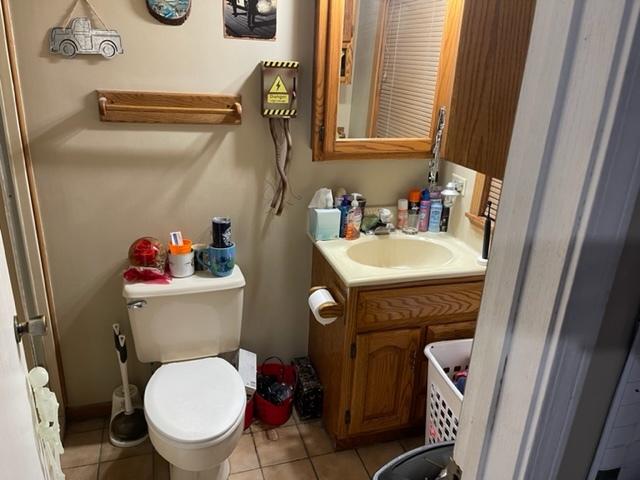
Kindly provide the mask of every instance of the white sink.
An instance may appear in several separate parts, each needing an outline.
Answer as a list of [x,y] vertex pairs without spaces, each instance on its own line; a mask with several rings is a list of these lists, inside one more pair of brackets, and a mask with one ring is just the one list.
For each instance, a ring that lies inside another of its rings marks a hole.
[[359,239],[351,240],[341,239],[317,242],[316,247],[339,275],[347,287],[371,285],[380,285],[432,279],[484,275],[486,268],[477,263],[478,253],[463,242],[447,234],[439,233],[421,233],[410,236],[397,231],[387,236],[362,235]]
[[445,246],[436,243],[399,238],[386,238],[379,241],[354,244],[346,250],[347,256],[353,261],[363,265],[383,268],[406,269],[428,267],[440,267],[449,263],[454,258],[451,250]]

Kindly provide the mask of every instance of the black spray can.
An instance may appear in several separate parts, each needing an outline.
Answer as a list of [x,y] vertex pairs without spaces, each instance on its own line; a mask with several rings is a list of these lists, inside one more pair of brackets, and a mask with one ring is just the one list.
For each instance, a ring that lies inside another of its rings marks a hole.
[[233,245],[232,238],[231,223],[231,219],[227,217],[214,217],[212,220],[212,246],[218,248],[225,248]]

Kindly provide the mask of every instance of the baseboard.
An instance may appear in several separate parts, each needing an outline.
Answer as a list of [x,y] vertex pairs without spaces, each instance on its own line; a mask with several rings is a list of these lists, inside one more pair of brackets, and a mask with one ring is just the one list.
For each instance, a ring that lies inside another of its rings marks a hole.
[[66,407],[66,417],[67,421],[81,421],[95,418],[106,417],[111,414],[111,402],[106,402],[100,403],[80,406]]

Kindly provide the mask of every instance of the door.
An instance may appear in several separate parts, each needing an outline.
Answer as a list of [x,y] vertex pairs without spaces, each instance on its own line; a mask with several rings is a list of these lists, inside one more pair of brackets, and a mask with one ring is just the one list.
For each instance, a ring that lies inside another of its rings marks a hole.
[[357,336],[355,348],[355,366],[349,428],[349,434],[371,432],[377,430],[403,426],[409,424],[414,386],[414,377],[420,340],[420,329],[415,328],[365,334]]
[[47,478],[42,468],[44,464],[39,447],[39,441],[35,432],[35,414],[33,410],[31,392],[26,380],[27,364],[23,347],[15,341],[13,330],[13,318],[16,312],[8,266],[3,243],[0,240],[0,410],[0,421],[4,441],[0,450],[0,464],[3,470],[2,477],[9,479],[30,479],[37,480]]
[[22,102],[19,89],[20,85],[16,79],[14,41],[9,11],[3,1],[0,12],[0,223],[3,229],[8,264],[13,276],[13,290],[18,318],[22,321],[35,316],[44,315],[47,322],[47,335],[33,339],[25,337],[25,353],[29,368],[38,365],[45,367],[49,374],[49,387],[55,394],[60,404],[59,415],[61,424],[64,428],[64,414],[65,392],[61,360],[58,353],[58,339],[47,266],[43,235],[38,223],[39,211],[27,139],[23,135],[24,129]]

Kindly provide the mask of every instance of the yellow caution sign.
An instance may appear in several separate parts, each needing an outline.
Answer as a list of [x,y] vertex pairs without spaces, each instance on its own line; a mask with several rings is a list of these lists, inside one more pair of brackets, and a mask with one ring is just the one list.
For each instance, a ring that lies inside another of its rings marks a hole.
[[284,83],[279,75],[278,75],[272,85],[267,95],[267,102],[273,104],[290,104],[289,94]]

